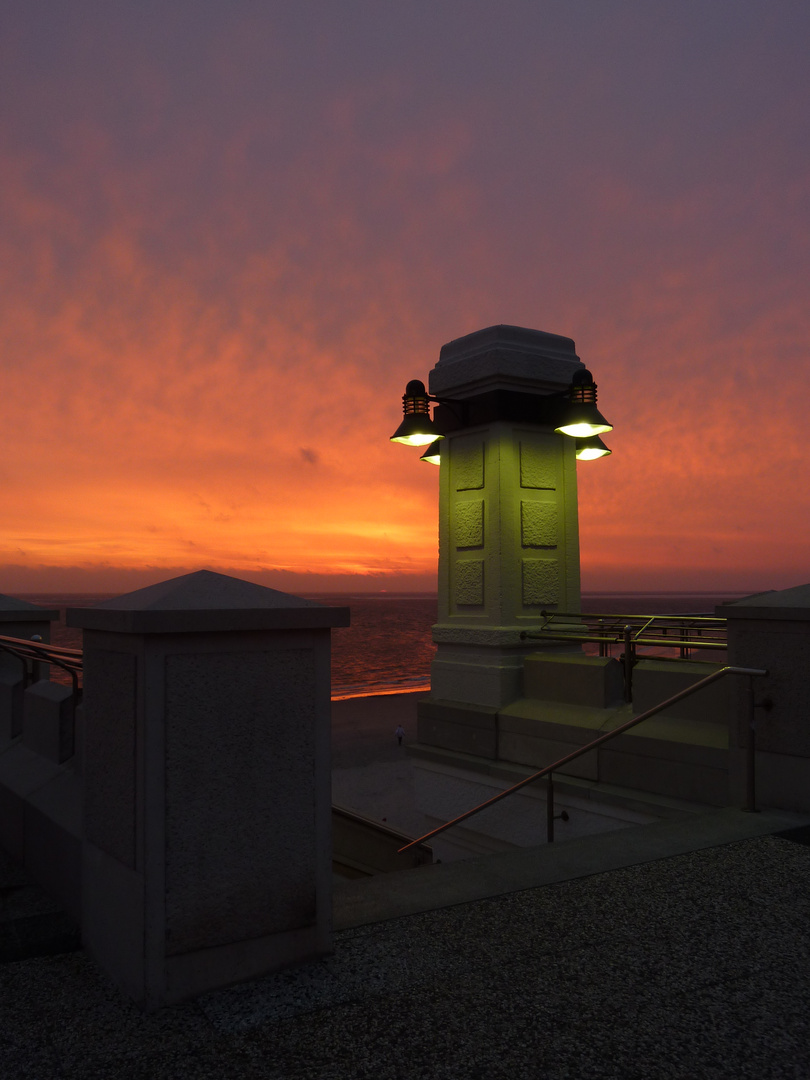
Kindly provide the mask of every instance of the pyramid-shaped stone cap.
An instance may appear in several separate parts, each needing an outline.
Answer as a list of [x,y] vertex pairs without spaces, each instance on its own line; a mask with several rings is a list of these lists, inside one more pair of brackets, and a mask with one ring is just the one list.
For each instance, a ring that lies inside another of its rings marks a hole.
[[716,614],[729,618],[766,619],[800,621],[810,621],[810,583],[785,589],[769,591],[748,596],[727,604],[716,606]]
[[59,619],[59,611],[54,609],[46,609],[21,599],[0,594],[0,623],[21,622],[52,621]]
[[200,570],[103,601],[91,608],[68,608],[67,625],[84,629],[132,633],[223,632],[242,630],[286,629],[315,629],[349,625],[350,613],[347,607],[331,607],[232,577],[206,570]]

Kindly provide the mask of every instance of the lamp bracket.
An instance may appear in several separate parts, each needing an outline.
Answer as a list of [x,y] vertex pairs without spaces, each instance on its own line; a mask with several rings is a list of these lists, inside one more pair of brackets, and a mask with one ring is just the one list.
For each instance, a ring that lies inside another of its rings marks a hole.
[[467,422],[467,414],[466,401],[462,399],[441,398],[432,396],[428,396],[428,401],[432,402],[450,410],[450,411],[457,420],[460,427],[470,426]]

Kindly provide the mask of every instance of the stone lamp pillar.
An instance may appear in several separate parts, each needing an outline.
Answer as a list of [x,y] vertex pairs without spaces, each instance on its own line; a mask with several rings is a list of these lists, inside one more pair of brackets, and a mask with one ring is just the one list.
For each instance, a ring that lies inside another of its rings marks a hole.
[[199,571],[68,613],[68,624],[84,628],[84,831],[82,861],[82,935],[85,946],[121,989],[146,1008],[155,1008],[323,954],[331,949],[330,627],[349,625],[348,608],[332,608],[208,571]]
[[[521,631],[538,626],[542,609],[579,612],[580,590],[575,440],[554,432],[554,400],[548,396],[565,390],[582,366],[571,338],[500,324],[446,343],[430,376],[430,394],[462,403],[437,408],[444,422],[455,427],[442,442],[440,470],[438,620],[433,632],[438,651],[432,669],[431,702],[464,703],[492,710],[521,697],[523,658],[539,646],[520,640]],[[421,715],[436,715],[428,702]]]

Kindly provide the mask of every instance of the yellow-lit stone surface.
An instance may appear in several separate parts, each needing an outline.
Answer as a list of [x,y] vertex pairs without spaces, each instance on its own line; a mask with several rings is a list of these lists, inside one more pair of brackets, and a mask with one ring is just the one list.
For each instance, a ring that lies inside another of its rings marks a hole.
[[455,509],[455,542],[457,550],[473,549],[484,546],[484,504],[482,500],[472,500],[457,503]]
[[521,543],[524,548],[556,548],[558,544],[559,529],[558,524],[558,507],[555,503],[533,502],[523,499],[521,503]]
[[452,467],[452,482],[456,491],[477,490],[484,487],[484,441],[478,436],[472,437],[458,436],[454,440],[455,444]]

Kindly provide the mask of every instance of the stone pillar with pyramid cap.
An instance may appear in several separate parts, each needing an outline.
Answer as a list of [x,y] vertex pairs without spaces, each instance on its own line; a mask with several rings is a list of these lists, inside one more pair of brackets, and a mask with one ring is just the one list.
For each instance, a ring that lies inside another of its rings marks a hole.
[[746,789],[747,751],[749,746],[750,696],[753,691],[756,740],[755,780],[757,805],[810,813],[810,628],[810,584],[753,595],[716,608],[716,613],[728,619],[728,662],[733,665],[767,670],[767,676],[750,680],[735,678],[729,686],[733,718],[729,736],[729,769],[732,801],[737,805],[744,805]]
[[[55,609],[47,609],[15,597],[0,595],[0,635],[30,639],[36,634],[47,644],[50,639],[50,623],[59,619],[59,611]],[[13,662],[8,658],[0,657],[0,669],[4,668],[8,662],[13,667]]]
[[554,432],[553,394],[563,391],[583,367],[571,338],[503,324],[478,331],[444,345],[430,376],[430,393],[451,403],[436,410],[451,429],[441,445],[438,620],[433,633],[438,649],[432,672],[431,698],[495,709],[520,696],[524,656],[538,647],[521,640],[521,631],[538,626],[541,610],[579,611],[580,593],[575,440]]
[[120,988],[146,1008],[158,1007],[328,952],[331,946],[330,628],[349,625],[349,609],[328,607],[216,573],[200,571],[105,601],[93,608],[68,610],[68,624],[84,629],[84,837],[82,863],[82,932],[85,945]]

